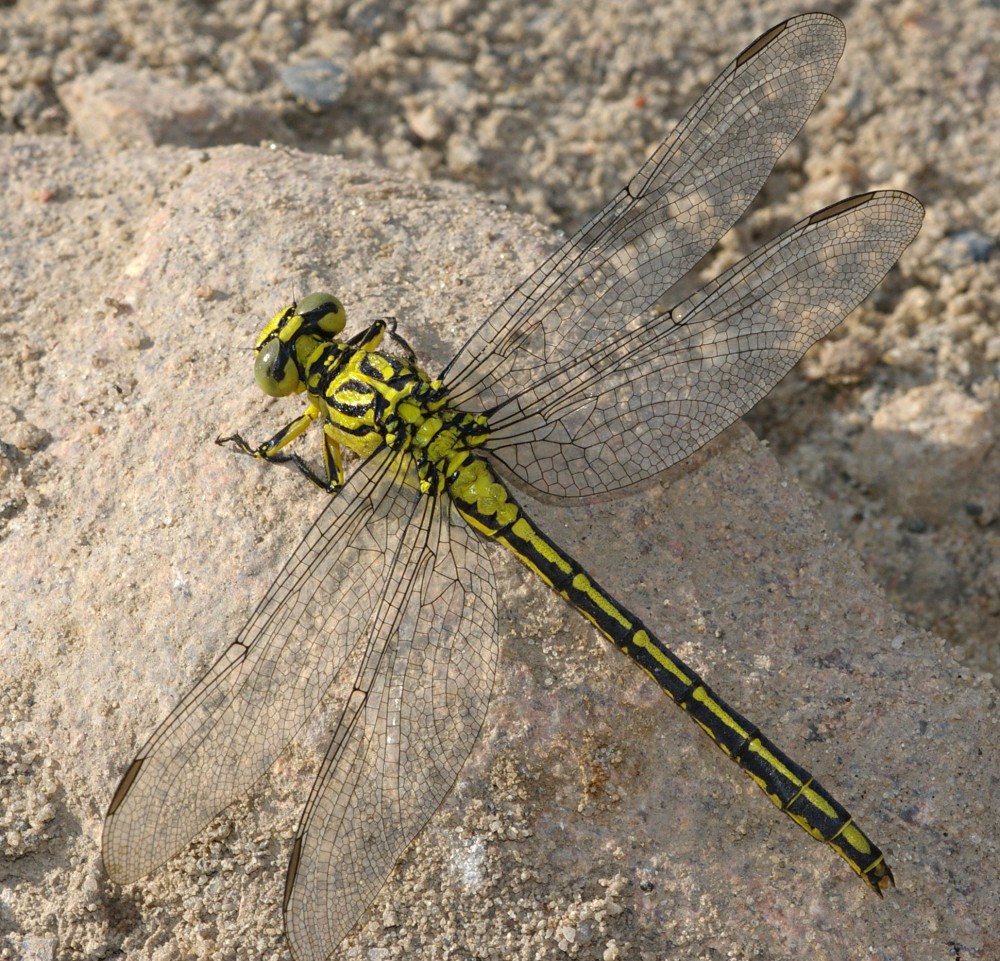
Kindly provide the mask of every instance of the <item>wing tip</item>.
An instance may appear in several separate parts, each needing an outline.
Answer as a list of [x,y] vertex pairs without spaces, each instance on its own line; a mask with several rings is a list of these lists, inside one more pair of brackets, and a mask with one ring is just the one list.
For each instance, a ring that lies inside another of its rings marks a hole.
[[831,40],[837,40],[833,47],[840,47],[835,57],[838,61],[846,46],[846,28],[842,20],[834,15],[822,12],[812,12],[803,14],[786,19],[767,30],[744,48],[734,61],[734,65],[737,69],[751,60],[782,35],[791,30],[806,29],[815,33],[829,32]]

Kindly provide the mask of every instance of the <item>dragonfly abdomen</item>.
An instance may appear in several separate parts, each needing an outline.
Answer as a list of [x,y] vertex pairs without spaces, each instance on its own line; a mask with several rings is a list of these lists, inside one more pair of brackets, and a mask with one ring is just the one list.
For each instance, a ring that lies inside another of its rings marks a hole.
[[779,808],[816,839],[826,842],[879,894],[895,881],[880,849],[856,826],[851,815],[806,769],[791,759],[754,725],[732,708],[643,624],[641,620],[608,594],[575,560],[537,528],[485,461],[471,456],[468,470],[472,479],[448,489],[460,514],[474,527],[503,544],[563,596],[625,654],[632,658],[698,725],[726,755],[736,762]]

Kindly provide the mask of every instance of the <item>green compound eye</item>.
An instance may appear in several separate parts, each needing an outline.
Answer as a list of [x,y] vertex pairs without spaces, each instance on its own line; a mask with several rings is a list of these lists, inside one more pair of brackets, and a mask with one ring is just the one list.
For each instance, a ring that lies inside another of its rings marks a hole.
[[308,295],[299,302],[296,309],[296,313],[327,334],[338,334],[342,332],[346,323],[346,315],[342,303],[333,295],[323,292],[315,292]]
[[279,339],[275,337],[263,345],[258,352],[255,363],[255,379],[259,387],[267,394],[274,397],[283,397],[295,392],[300,383],[298,371],[287,346]]

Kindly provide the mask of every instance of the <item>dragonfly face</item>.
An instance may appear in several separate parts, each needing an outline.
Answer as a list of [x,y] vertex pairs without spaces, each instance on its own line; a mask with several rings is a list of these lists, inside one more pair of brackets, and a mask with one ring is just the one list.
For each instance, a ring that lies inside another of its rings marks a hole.
[[345,328],[345,316],[343,306],[334,296],[324,293],[316,293],[308,296],[299,304],[292,304],[277,313],[265,327],[258,338],[256,345],[255,379],[262,390],[270,396],[281,397],[302,391],[305,387],[311,356],[323,344],[330,341]]

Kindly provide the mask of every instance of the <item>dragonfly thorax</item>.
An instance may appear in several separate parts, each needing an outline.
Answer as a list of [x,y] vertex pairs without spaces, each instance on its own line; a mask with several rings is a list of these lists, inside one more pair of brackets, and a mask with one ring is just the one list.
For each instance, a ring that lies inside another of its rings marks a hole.
[[372,349],[372,342],[381,339],[385,323],[379,320],[365,334],[365,342],[360,345],[335,341],[325,344],[312,355],[306,365],[306,390],[311,403],[317,410],[331,439],[363,456],[369,455],[383,442],[397,449],[409,446],[421,427],[423,420],[444,403],[445,395],[443,389],[434,390],[423,372],[403,359]]

